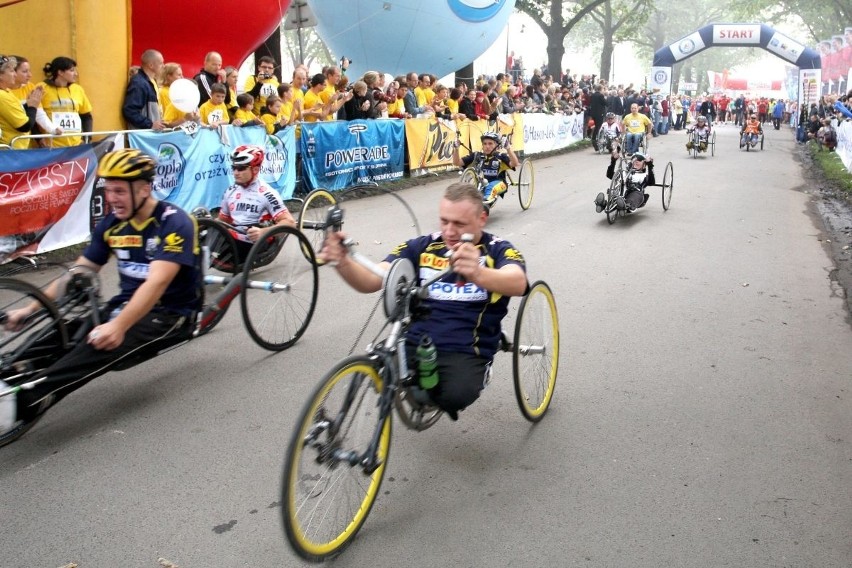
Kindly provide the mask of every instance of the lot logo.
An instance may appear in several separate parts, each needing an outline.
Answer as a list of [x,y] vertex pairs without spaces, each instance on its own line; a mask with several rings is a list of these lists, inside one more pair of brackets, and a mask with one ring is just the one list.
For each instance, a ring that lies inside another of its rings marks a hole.
[[275,136],[267,136],[265,147],[265,159],[261,169],[261,175],[263,180],[271,184],[276,184],[285,174],[288,161],[288,153],[285,145],[280,139]]
[[164,143],[159,146],[157,157],[157,161],[156,176],[153,183],[153,189],[155,197],[160,200],[167,199],[171,192],[180,187],[182,180],[185,167],[185,160],[180,150],[176,145],[169,143]]
[[696,46],[694,41],[690,38],[687,38],[679,43],[678,48],[681,54],[686,55],[690,54],[695,50]]

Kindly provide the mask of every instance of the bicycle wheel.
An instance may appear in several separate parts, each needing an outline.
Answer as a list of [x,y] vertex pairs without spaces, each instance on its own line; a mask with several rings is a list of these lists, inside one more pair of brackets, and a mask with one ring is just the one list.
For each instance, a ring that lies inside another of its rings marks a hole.
[[[329,207],[335,204],[337,201],[333,194],[326,190],[319,188],[310,192],[304,200],[299,215],[298,228],[306,237],[312,246],[314,251],[318,252],[322,245],[325,233],[325,227],[326,215]],[[314,257],[317,264],[324,264],[324,261]]]
[[[284,468],[281,500],[284,529],[289,543],[300,557],[313,561],[321,561],[339,554],[351,542],[366,519],[378,494],[389,455],[392,430],[391,414],[382,417],[379,411],[384,382],[375,361],[362,355],[343,360],[323,378],[303,409],[289,444]],[[369,451],[372,438],[378,433],[374,457]]]
[[[256,256],[263,253],[263,246],[256,244],[249,253],[242,276],[241,308],[243,321],[248,332],[255,342],[263,348],[274,351],[281,351],[293,345],[303,334],[310,322],[316,305],[318,293],[318,270],[312,247],[304,235],[295,229],[284,225],[275,227],[263,235],[265,240],[272,238],[281,239],[280,250],[275,260],[261,270],[249,270]],[[252,276],[264,276],[264,281],[252,280]]]
[[470,184],[475,186],[481,190],[481,181],[475,170],[472,168],[465,168],[462,172],[460,179],[460,183]]
[[697,131],[694,130],[692,140],[693,144],[692,151],[693,159],[697,158],[700,146],[699,137]]
[[606,132],[602,127],[598,133],[596,141],[596,147],[597,145],[596,153],[602,154],[606,152],[607,140]]
[[534,191],[534,180],[535,176],[532,162],[526,157],[521,164],[520,170],[518,174],[518,193],[521,209],[526,210],[530,208],[533,197]]
[[542,281],[537,281],[531,287],[528,293],[523,297],[518,313],[513,346],[513,375],[516,398],[522,413],[529,421],[536,422],[540,421],[548,410],[555,387],[558,369],[559,347],[559,332],[558,317],[554,297],[548,285]]
[[235,274],[240,270],[236,241],[226,227],[214,219],[210,218],[201,218],[196,220],[198,230],[199,244],[204,250],[204,268],[205,274],[213,274],[217,272],[230,275]]
[[710,143],[711,149],[711,157],[715,156],[716,135],[715,129],[712,134],[712,138]]
[[662,184],[662,203],[664,211],[669,210],[673,189],[673,167],[672,162],[668,162],[665,169]]
[[760,149],[763,150],[764,148],[764,136],[762,133],[760,136]]
[[[27,377],[34,371],[45,368],[64,354],[69,347],[68,330],[55,304],[36,287],[26,282],[10,278],[0,278],[0,378],[22,374]],[[4,326],[9,312],[29,306],[38,306],[32,316],[26,319],[19,330],[6,330]]]
[[613,175],[610,186],[607,192],[606,216],[609,224],[613,224],[617,219],[619,214],[619,210],[617,205],[618,199],[621,195],[623,182],[623,174],[619,165]]

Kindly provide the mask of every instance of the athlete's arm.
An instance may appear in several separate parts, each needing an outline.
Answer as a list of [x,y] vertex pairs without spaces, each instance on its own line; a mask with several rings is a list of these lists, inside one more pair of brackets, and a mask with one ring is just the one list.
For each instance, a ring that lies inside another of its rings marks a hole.
[[489,268],[480,264],[480,255],[478,249],[470,243],[459,243],[454,247],[451,261],[453,271],[468,281],[490,292],[508,296],[520,296],[525,293],[527,285],[526,273],[518,264],[507,264],[499,268]]
[[[382,286],[382,278],[352,259],[343,243],[346,238],[345,233],[329,231],[318,257],[326,262],[336,263],[336,268],[341,277],[352,287],[361,293],[368,293],[380,290]],[[383,270],[387,271],[391,265],[387,262],[382,262],[377,265]]]

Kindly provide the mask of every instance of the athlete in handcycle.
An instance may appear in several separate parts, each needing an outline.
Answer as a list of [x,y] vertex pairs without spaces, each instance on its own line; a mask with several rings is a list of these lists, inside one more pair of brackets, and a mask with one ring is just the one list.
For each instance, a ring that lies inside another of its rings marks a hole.
[[[453,161],[455,166],[462,168],[462,181],[477,186],[488,211],[493,207],[498,197],[503,198],[510,185],[517,185],[521,207],[525,211],[531,204],[534,188],[534,174],[531,162],[527,158],[521,163],[511,146],[511,134],[502,141],[500,135],[494,132],[486,132],[481,135],[482,152],[470,152],[462,159],[459,154],[460,140],[454,142]],[[511,174],[520,165],[516,183]],[[501,153],[501,147],[506,149]]]
[[751,148],[754,148],[760,141],[762,149],[763,130],[756,114],[751,114],[744,123],[740,131],[740,140],[739,149],[746,147],[747,151]]
[[697,123],[693,126],[687,128],[688,141],[686,144],[687,151],[695,155],[699,152],[706,152],[711,141],[711,135],[712,131],[706,116],[700,114],[697,118]]
[[[317,299],[317,269],[312,247],[302,234],[288,226],[273,228],[269,234],[288,244],[278,254],[276,281],[251,281],[246,271],[241,278],[205,275],[202,249],[193,219],[174,205],[156,200],[150,192],[157,163],[139,150],[109,152],[99,162],[98,175],[105,180],[104,195],[113,211],[94,229],[91,242],[67,274],[53,281],[44,291],[24,281],[0,278],[0,447],[15,440],[31,428],[49,407],[71,392],[108,371],[126,369],[211,329],[221,318],[231,301],[239,294],[247,329],[258,344],[270,350],[285,350],[301,336],[310,321]],[[102,305],[98,273],[113,253],[116,257],[121,293]],[[209,303],[204,303],[205,283],[227,284],[226,289]],[[257,249],[251,249],[249,263]]]
[[[558,325],[553,295],[542,281],[528,287],[523,256],[512,244],[484,231],[488,217],[479,193],[467,183],[454,183],[447,188],[439,205],[440,231],[399,244],[381,263],[376,264],[359,255],[343,232],[330,232],[319,255],[335,265],[341,277],[352,287],[364,293],[382,290],[387,333],[372,341],[366,354],[344,359],[323,378],[303,409],[289,446],[284,473],[282,507],[285,532],[296,553],[309,560],[322,560],[342,552],[365,520],[378,493],[389,453],[393,407],[407,427],[422,431],[435,423],[442,412],[454,418],[476,400],[489,379],[492,360],[498,350],[513,351],[516,398],[526,418],[538,422],[547,411],[555,385],[558,359]],[[427,341],[437,347],[437,385],[424,385],[418,371],[418,346]],[[501,324],[511,296],[523,296],[512,344],[501,332]]]
[[662,182],[658,184],[655,177],[653,160],[639,152],[634,153],[631,157],[624,159],[617,148],[612,154],[610,163],[606,171],[606,176],[611,180],[609,188],[606,193],[600,192],[595,199],[596,212],[605,211],[609,223],[613,224],[619,216],[625,216],[645,206],[650,197],[646,190],[649,186],[658,186],[662,188],[662,199],[664,211],[669,209],[673,187],[673,167],[671,161],[666,164]]
[[599,130],[597,143],[598,153],[611,153],[617,147],[621,146],[621,138],[623,133],[622,128],[615,120],[615,114],[612,112],[608,112],[605,117],[605,121]]

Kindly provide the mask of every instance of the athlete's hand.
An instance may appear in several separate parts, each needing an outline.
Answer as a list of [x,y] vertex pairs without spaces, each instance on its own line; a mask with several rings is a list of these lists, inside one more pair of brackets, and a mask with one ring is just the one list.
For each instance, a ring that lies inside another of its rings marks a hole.
[[259,227],[252,226],[247,229],[246,234],[251,242],[255,242],[260,239],[263,234],[266,230]]
[[480,264],[480,256],[478,251],[474,245],[468,242],[459,242],[452,247],[452,251],[451,263],[453,272],[461,276],[468,282],[475,282],[482,268]]
[[24,327],[25,320],[30,316],[32,312],[29,308],[19,308],[8,312],[5,314],[6,318],[2,321],[4,329],[8,331],[18,331]]
[[322,247],[317,256],[321,260],[327,263],[338,263],[348,256],[348,252],[347,248],[343,244],[347,237],[346,233],[328,230],[326,233]]
[[109,321],[94,328],[88,335],[88,343],[98,350],[103,350],[110,351],[115,349],[123,343],[125,335],[125,330],[114,321]]

